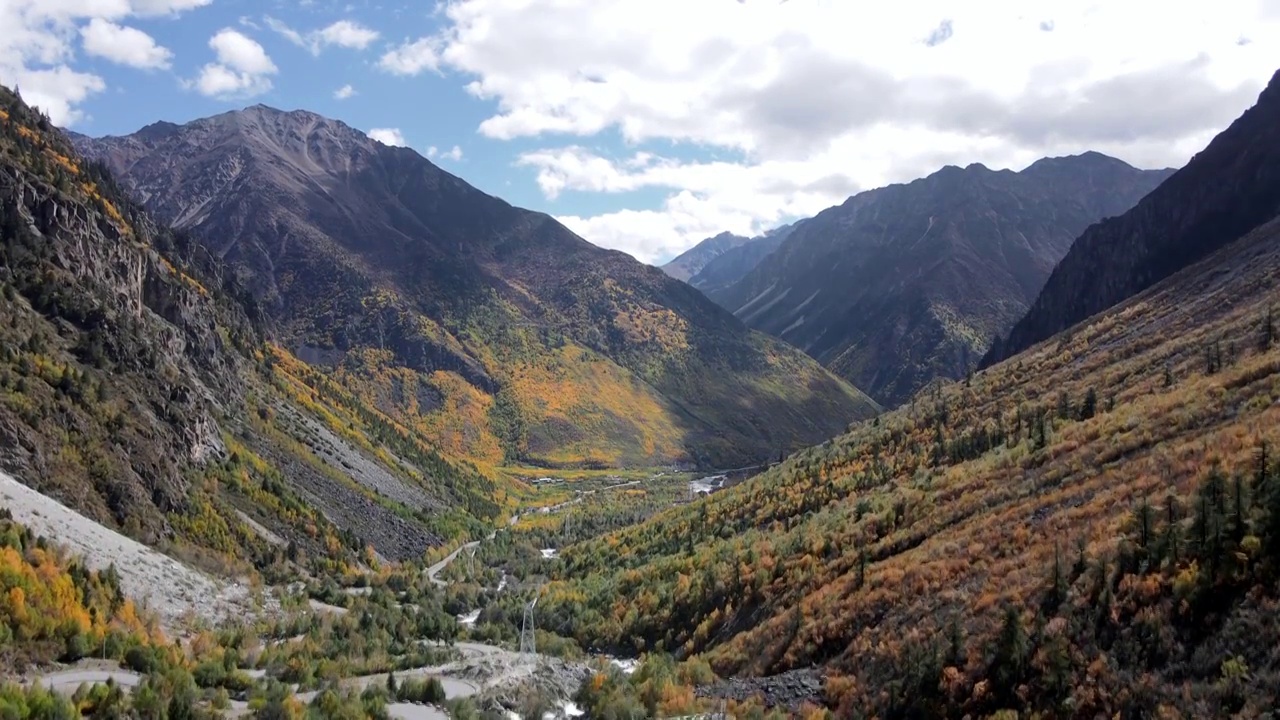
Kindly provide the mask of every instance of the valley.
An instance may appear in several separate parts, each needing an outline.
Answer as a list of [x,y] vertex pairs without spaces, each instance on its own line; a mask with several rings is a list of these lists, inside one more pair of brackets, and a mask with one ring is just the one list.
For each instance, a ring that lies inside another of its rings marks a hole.
[[[537,720],[1117,717],[1266,719],[1280,706],[1280,183],[1280,72],[1251,106],[1179,169],[1142,169],[1098,151],[1032,156],[1065,143],[1030,143],[1008,157],[1041,157],[1017,170],[933,162],[920,179],[868,189],[841,177],[771,183],[791,194],[787,219],[832,187],[848,200],[764,232],[743,208],[720,208],[715,216],[743,232],[712,235],[703,219],[663,230],[650,213],[618,213],[653,248],[685,248],[659,268],[571,231],[606,225],[517,207],[456,175],[464,151],[416,150],[390,127],[365,131],[320,113],[258,105],[97,138],[61,127],[17,90],[0,85],[0,716],[7,718]],[[616,164],[578,148],[521,154],[545,195],[609,192],[626,201],[700,168],[639,153]],[[274,73],[230,27],[211,40],[202,82],[247,83]],[[354,49],[353,26],[307,36],[269,17],[264,26],[307,55]],[[664,211],[691,214],[705,198],[693,193]],[[73,30],[75,14],[48,20]]]

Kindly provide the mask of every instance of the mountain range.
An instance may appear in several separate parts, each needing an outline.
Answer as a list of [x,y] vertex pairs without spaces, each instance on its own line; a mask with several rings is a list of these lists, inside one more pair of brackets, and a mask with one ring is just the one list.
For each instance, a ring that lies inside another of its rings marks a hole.
[[748,237],[723,232],[713,237],[705,239],[660,267],[670,276],[680,280],[687,281],[702,270],[710,262],[726,252],[751,241]]
[[603,250],[581,239],[547,215],[526,211],[477,190],[409,149],[383,145],[344,124],[304,111],[288,112],[258,106],[178,126],[159,122],[127,137],[72,137],[81,153],[105,162],[128,191],[160,220],[190,233],[253,293],[278,341],[299,360],[325,371],[400,423],[428,436],[449,457],[473,460],[485,467],[522,463],[550,466],[649,466],[679,461],[735,468],[821,439],[879,410],[864,394],[784,343],[750,330],[689,286],[620,252]]
[[[623,652],[661,648],[704,661],[732,681],[705,692],[735,698],[758,692],[780,704],[818,703],[845,717],[1122,717],[1259,717],[1280,701],[1279,625],[1274,622],[1280,573],[1280,424],[1280,331],[1273,312],[1280,299],[1280,213],[1276,130],[1280,125],[1280,72],[1254,106],[1135,207],[1085,230],[994,358],[1010,353],[963,382],[937,384],[906,404],[725,491],[564,552],[566,571],[540,611],[550,622],[572,628],[580,644]],[[1085,161],[1097,179],[1116,161],[1096,157],[1042,162],[1027,171],[1080,179],[1073,166]],[[965,184],[982,193],[1015,178],[953,168],[927,182]],[[983,221],[1008,235],[1021,226],[1004,226],[988,214]]]
[[1253,107],[1166,182],[1139,203],[1133,211],[1090,227],[1074,244],[1055,269],[1031,309],[1009,332],[1006,338],[994,344],[983,363],[989,364],[1009,357],[1162,280],[1188,264],[1206,256],[1275,216],[1280,209],[1280,126],[1276,122],[1276,106],[1280,104],[1280,76],[1279,72]]
[[780,245],[794,228],[794,224],[784,224],[751,238],[725,233],[706,239],[662,266],[663,270],[673,277],[683,280],[706,293],[731,284],[741,278]]
[[1126,211],[1171,174],[1171,170],[1138,170],[1119,160],[1091,152],[1076,156],[1044,159],[1019,172],[991,170],[982,165],[950,166],[914,182],[863,192],[796,225],[764,262],[729,284],[702,281],[706,294],[753,328],[766,331],[802,349],[888,407],[904,402],[935,377],[958,379],[974,368],[994,337],[1006,331],[1024,314],[1054,267],[1081,232],[1096,221]]

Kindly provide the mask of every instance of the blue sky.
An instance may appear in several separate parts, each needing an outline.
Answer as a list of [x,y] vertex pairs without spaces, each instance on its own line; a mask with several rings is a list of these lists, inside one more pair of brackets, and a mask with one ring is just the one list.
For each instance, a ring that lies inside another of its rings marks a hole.
[[[397,128],[408,145],[425,155],[431,146],[444,154],[456,147],[462,151],[462,159],[432,158],[442,166],[483,190],[516,204],[553,213],[599,214],[628,207],[657,207],[664,194],[652,188],[619,195],[572,192],[552,202],[543,196],[535,181],[535,168],[514,166],[514,157],[544,145],[539,139],[521,138],[496,143],[477,134],[477,126],[496,111],[496,103],[467,94],[464,77],[427,72],[409,79],[378,71],[378,48],[441,32],[443,16],[432,8],[388,8],[384,3],[360,2],[263,3],[256,0],[221,0],[179,15],[135,19],[130,25],[152,36],[158,45],[171,49],[175,56],[169,69],[139,70],[86,54],[76,67],[103,77],[109,90],[93,95],[80,106],[85,117],[73,125],[80,132],[92,135],[128,134],[157,119],[180,123],[257,103],[284,109],[305,109],[341,120],[358,129]],[[259,43],[277,68],[269,90],[259,94],[214,98],[183,86],[216,54],[207,46],[212,32],[229,27]],[[335,46],[322,48],[317,55],[268,27],[269,17],[304,35],[345,20],[379,33],[379,38],[363,50]],[[603,152],[615,152],[620,146],[615,133],[606,133],[593,144]],[[349,85],[356,94],[339,100],[334,93]],[[694,156],[676,149],[676,155]]]
[[553,215],[590,241],[657,263],[720,231],[752,234],[836,204],[858,191],[917,178],[948,164],[1022,168],[1041,157],[1099,150],[1141,167],[1178,166],[1248,107],[1280,64],[1280,1],[1248,0],[1209,4],[1194,0],[986,0],[976,3],[918,0],[903,6],[830,0],[351,0],[0,0],[0,82],[19,85],[58,122],[92,135],[128,133],[157,120],[181,122],[258,103],[322,113],[382,139],[405,143],[487,192]]

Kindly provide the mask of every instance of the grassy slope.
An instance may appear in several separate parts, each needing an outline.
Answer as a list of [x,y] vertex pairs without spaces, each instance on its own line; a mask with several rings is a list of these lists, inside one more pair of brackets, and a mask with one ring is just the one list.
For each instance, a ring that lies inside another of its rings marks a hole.
[[[1074,559],[1078,542],[1090,558],[1112,556],[1132,510],[1145,499],[1157,505],[1173,495],[1183,506],[1213,465],[1230,474],[1251,472],[1260,442],[1279,442],[1280,351],[1259,349],[1258,339],[1268,310],[1280,297],[1271,275],[1280,264],[1280,228],[1274,223],[1146,293],[972,379],[920,395],[912,404],[833,441],[795,455],[778,468],[700,503],[671,510],[648,523],[564,551],[569,577],[552,596],[585,598],[585,609],[551,601],[542,612],[556,622],[572,616],[580,642],[709,654],[718,669],[727,673],[769,673],[818,662],[852,675],[839,692],[870,703],[901,663],[906,639],[941,637],[950,618],[957,617],[973,651],[969,671],[979,672],[982,643],[994,635],[1006,600],[1027,608],[1039,601],[1057,550]],[[1217,348],[1224,359],[1221,371],[1206,374],[1206,351]],[[1096,415],[1077,419],[1090,391],[1096,399]],[[1043,448],[1030,417],[1047,416]],[[1234,639],[1236,649],[1252,646],[1247,634]],[[1247,625],[1253,609],[1230,616]]]

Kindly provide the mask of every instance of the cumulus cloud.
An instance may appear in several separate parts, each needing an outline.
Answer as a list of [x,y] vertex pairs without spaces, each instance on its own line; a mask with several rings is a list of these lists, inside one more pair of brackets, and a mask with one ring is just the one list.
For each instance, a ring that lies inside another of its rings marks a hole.
[[255,96],[270,91],[273,85],[270,77],[279,71],[262,46],[251,38],[231,28],[224,28],[213,36],[208,44],[215,54],[215,62],[204,65],[198,76],[191,84],[203,95],[223,99],[237,99]]
[[151,36],[135,28],[122,26],[100,18],[93,18],[88,25],[82,27],[80,31],[85,52],[91,55],[101,57],[116,63],[140,69],[165,69],[170,66],[173,55],[171,51],[157,44]]
[[389,51],[382,56],[378,66],[385,71],[396,75],[407,76],[416,75],[427,70],[435,71],[439,69],[440,59],[438,52],[439,41],[431,37],[405,43]]
[[106,84],[99,76],[75,71],[64,65],[48,69],[27,69],[20,72],[15,83],[21,90],[24,99],[27,103],[43,110],[57,126],[72,126],[85,116],[77,107],[92,94],[99,93],[106,89]]
[[357,92],[353,86],[349,84],[347,84],[338,89],[334,92],[333,97],[338,100],[345,100],[355,96]]
[[442,159],[454,161],[460,161],[463,156],[463,152],[460,146],[455,145],[450,149],[442,152],[437,146],[430,146],[427,150],[427,157],[434,159]]
[[0,1],[0,83],[21,88],[26,99],[46,112],[55,124],[71,127],[86,118],[79,106],[92,95],[106,90],[106,82],[98,75],[77,70],[73,66],[77,41],[83,42],[85,52],[136,67],[164,67],[169,61],[168,51],[159,47],[145,34],[123,25],[130,17],[172,15],[209,4],[212,0],[46,0],[39,2],[12,0]]
[[371,130],[366,134],[372,139],[386,145],[397,147],[404,147],[408,144],[400,129],[396,128],[376,128]]
[[263,19],[268,27],[292,43],[308,50],[313,54],[318,55],[327,47],[336,47],[359,50],[365,50],[381,36],[378,32],[359,23],[348,20],[337,21],[323,28],[306,33],[299,32],[282,21],[268,16]]
[[[477,129],[493,139],[544,138],[546,149],[520,156],[549,200],[570,193],[627,193],[644,187],[664,190],[667,200],[658,208],[562,219],[590,240],[654,259],[724,230],[747,234],[839,202],[853,190],[913,179],[949,164],[1020,168],[1040,157],[1098,150],[1147,167],[1178,166],[1251,103],[1280,60],[1270,48],[1280,47],[1280,5],[1263,0],[1207,6],[1190,0],[1081,4],[1065,0],[999,0],[965,5],[931,0],[900,6],[821,2],[688,3],[681,0],[571,0],[534,5],[522,0],[455,0],[444,7],[444,31],[408,41],[386,53],[378,65],[397,76],[449,70],[468,78],[467,91],[497,108]],[[697,163],[683,147],[728,152],[733,161]],[[616,134],[633,147],[630,155],[612,158],[601,143]],[[1256,42],[1236,44],[1245,31]]]

